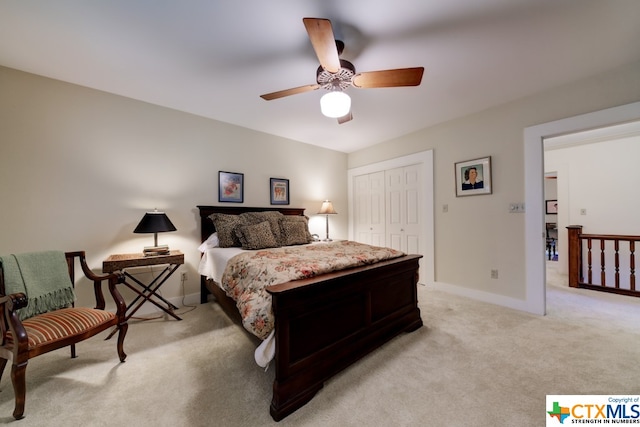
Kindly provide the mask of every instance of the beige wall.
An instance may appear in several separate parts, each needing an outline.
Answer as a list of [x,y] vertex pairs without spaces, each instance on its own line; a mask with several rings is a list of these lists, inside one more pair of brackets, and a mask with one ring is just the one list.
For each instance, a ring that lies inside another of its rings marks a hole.
[[[527,127],[640,100],[640,62],[592,78],[568,84],[542,93],[429,128],[350,154],[348,158],[349,169],[429,149],[434,149],[435,239],[435,279],[440,285],[467,289],[468,293],[481,293],[507,299],[522,300],[526,298],[525,231],[525,215],[509,213],[509,204],[525,201],[525,156],[523,132]],[[489,195],[456,198],[454,191],[454,163],[484,156],[492,156],[493,194]],[[499,279],[490,279],[491,269],[499,270]],[[540,168],[540,182],[542,182],[542,168]],[[442,212],[445,204],[449,212]]]
[[583,144],[578,146],[545,151],[545,170],[556,172],[561,185],[567,187],[566,193],[569,197],[562,201],[562,209],[566,211],[567,225],[572,224],[584,225],[586,233],[640,235],[640,222],[638,218],[640,203],[638,197],[638,163],[640,159],[640,135],[630,135],[609,140]]
[[[185,251],[189,278],[184,292],[189,296],[198,292],[196,245],[199,241],[196,204],[217,204],[217,170],[244,172],[246,184],[245,205],[268,206],[268,177],[283,177],[291,180],[291,205],[305,207],[312,218],[312,232],[323,234],[324,219],[313,215],[323,198],[331,198],[339,214],[331,218],[331,237],[347,238],[347,168],[353,168],[427,150],[434,149],[435,241],[435,277],[437,284],[502,298],[525,299],[525,215],[508,213],[508,204],[525,201],[523,131],[526,127],[640,100],[640,63],[635,64],[433,127],[348,155],[295,142],[164,108],[0,67],[0,131],[2,150],[0,157],[0,193],[3,207],[0,211],[0,253],[53,248],[88,250],[90,265],[99,270],[102,260],[111,253],[134,252],[151,243],[151,237],[134,235],[132,231],[146,209],[159,208],[167,212],[179,231],[160,235],[160,242]],[[493,168],[493,195],[455,198],[453,167],[455,162],[491,155]],[[177,278],[164,288],[165,296],[176,298],[182,294]],[[489,279],[492,268],[499,271],[499,279]]]
[[86,250],[91,268],[99,270],[108,254],[136,252],[153,243],[153,235],[139,235],[131,233],[146,210],[157,208],[166,212],[179,231],[159,235],[159,243],[184,251],[186,263],[180,270],[189,273],[184,292],[176,275],[161,289],[167,298],[180,298],[183,292],[194,297],[199,291],[198,260],[199,228],[196,204],[217,204],[217,175],[219,170],[241,172],[245,175],[245,206],[269,206],[269,177],[290,179],[291,207],[306,207],[312,233],[324,233],[324,218],[315,215],[323,199],[330,198],[339,214],[331,218],[331,235],[337,238],[347,238],[347,221],[346,154],[320,148],[82,87],[0,67],[0,133],[2,150],[0,154],[0,254],[47,249]]

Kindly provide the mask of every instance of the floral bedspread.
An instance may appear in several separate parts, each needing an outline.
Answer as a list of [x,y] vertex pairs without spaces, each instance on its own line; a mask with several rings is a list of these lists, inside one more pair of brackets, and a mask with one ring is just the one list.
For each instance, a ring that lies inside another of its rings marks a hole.
[[284,283],[289,281],[312,277],[330,272],[374,263],[402,256],[402,252],[388,248],[372,246],[350,241],[342,241],[301,246],[292,246],[245,252],[235,256],[229,261],[223,275],[221,284],[227,295],[235,300],[243,321],[243,327],[261,339],[266,339],[274,327],[274,318],[271,305],[271,296],[266,290],[266,286]]

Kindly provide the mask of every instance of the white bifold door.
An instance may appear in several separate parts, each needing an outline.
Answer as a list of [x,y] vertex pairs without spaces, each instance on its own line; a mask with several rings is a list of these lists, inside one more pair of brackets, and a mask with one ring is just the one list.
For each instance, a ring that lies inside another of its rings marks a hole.
[[421,243],[422,229],[421,216],[422,180],[422,164],[418,164],[361,175],[354,177],[354,236],[357,241],[378,246],[386,246],[408,253],[415,254],[422,253]]

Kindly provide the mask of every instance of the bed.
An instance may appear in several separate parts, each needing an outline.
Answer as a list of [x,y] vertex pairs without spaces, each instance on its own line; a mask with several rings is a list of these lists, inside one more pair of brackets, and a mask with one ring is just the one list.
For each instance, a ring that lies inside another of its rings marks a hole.
[[[401,333],[414,331],[423,325],[417,302],[417,286],[420,255],[405,255],[400,257],[369,265],[329,273],[319,276],[268,286],[275,323],[275,355],[273,361],[275,376],[270,412],[273,419],[278,421],[305,405],[323,386],[323,382]],[[282,207],[208,206],[200,205],[199,209],[201,229],[201,241],[205,242],[216,230],[209,216],[215,213],[234,215],[259,211],[278,211],[285,215],[304,216],[304,209]],[[241,317],[234,301],[213,281],[201,275],[201,303],[207,302],[209,295],[213,295],[218,303],[228,316],[241,323]]]

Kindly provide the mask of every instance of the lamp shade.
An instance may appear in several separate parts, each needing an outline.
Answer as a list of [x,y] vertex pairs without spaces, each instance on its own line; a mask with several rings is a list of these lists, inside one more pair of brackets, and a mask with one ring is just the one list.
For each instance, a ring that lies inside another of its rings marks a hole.
[[322,204],[321,208],[318,214],[337,214],[337,212],[335,211],[331,201],[327,200],[324,200]]
[[338,118],[346,115],[350,112],[351,101],[350,97],[345,93],[341,91],[331,91],[322,96],[320,101],[322,114],[331,118]]
[[164,212],[153,211],[155,212],[147,212],[142,219],[135,229],[133,233],[152,233],[176,231],[175,227]]

